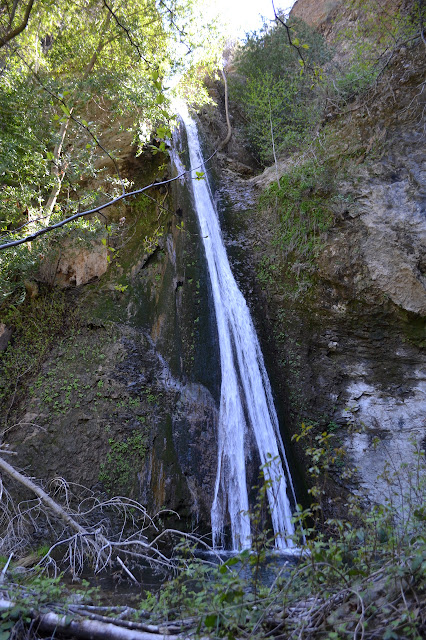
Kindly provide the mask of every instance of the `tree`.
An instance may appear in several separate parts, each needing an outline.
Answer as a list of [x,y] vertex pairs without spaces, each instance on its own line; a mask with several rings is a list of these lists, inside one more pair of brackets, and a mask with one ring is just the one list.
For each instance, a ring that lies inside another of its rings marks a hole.
[[327,48],[321,36],[301,21],[288,22],[278,13],[278,19],[274,26],[270,27],[265,24],[259,33],[253,33],[248,35],[244,44],[237,51],[235,55],[237,74],[233,79],[231,85],[231,97],[238,103],[246,122],[245,126],[249,141],[262,164],[267,165],[273,161],[273,146],[278,155],[284,150],[298,147],[318,117],[320,110],[316,86],[321,67],[329,57]]

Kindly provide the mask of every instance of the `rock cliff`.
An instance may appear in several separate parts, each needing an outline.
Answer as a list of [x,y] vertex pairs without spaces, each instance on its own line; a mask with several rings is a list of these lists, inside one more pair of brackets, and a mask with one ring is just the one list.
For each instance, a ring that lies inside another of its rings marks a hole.
[[[330,485],[330,496],[341,494],[343,488],[360,492],[374,500],[383,500],[386,484],[378,477],[387,469],[397,469],[401,463],[411,466],[415,461],[415,447],[424,447],[426,434],[426,271],[426,209],[424,149],[424,95],[425,49],[422,41],[404,43],[393,55],[373,87],[343,108],[329,109],[316,134],[320,146],[313,140],[314,160],[329,171],[324,185],[324,175],[293,205],[301,211],[317,195],[333,221],[322,235],[312,262],[305,256],[277,248],[276,234],[280,214],[272,207],[256,207],[249,202],[259,197],[265,188],[276,180],[275,166],[251,179],[222,159],[223,183],[221,189],[223,207],[236,207],[226,220],[231,254],[238,244],[239,254],[235,264],[255,315],[263,338],[270,369],[276,373],[276,396],[287,408],[286,428],[291,432],[299,430],[301,422],[310,422],[333,433],[333,442],[347,450],[343,466],[333,468],[334,488]],[[292,13],[320,29],[332,45],[338,33],[365,18],[351,3],[297,1]],[[309,152],[281,158],[277,165],[282,177],[296,166],[308,172],[313,155]],[[403,3],[385,3],[389,13],[403,7]],[[304,466],[303,446],[296,448],[296,454]],[[238,121],[235,117],[234,142],[238,136]]]

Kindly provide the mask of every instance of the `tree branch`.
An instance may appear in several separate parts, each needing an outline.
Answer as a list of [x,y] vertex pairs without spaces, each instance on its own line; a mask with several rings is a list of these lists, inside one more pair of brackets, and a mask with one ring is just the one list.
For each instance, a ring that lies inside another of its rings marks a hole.
[[[166,10],[170,15],[170,21],[176,30],[180,35],[182,37],[186,38],[187,34],[181,29],[177,25],[174,20],[174,15],[172,10],[167,6],[163,0],[160,0],[159,4],[166,9]],[[181,43],[185,45],[188,50],[188,53],[191,53],[192,49],[185,41],[181,40],[180,41]]]
[[290,30],[291,32],[291,27],[288,26],[280,17],[277,13],[276,8],[275,10],[274,0],[272,0],[272,5],[274,13],[275,19],[278,22],[285,28],[288,40],[290,46],[296,50],[301,61],[303,67],[308,69],[313,70],[311,66],[307,64],[305,59],[299,46],[295,44],[292,40]]
[[113,164],[118,178],[122,187],[123,193],[125,193],[125,187],[116,161],[100,142],[96,135],[90,130],[90,128],[72,115],[72,109],[67,104],[64,99],[58,96],[44,85],[39,78],[38,75],[20,54],[16,49],[15,51],[16,54],[31,72],[34,78],[44,91],[45,91],[52,97],[66,107],[70,113],[69,118],[81,128],[85,129],[90,136],[101,150],[109,157]]
[[125,31],[127,37],[132,45],[136,50],[139,56],[146,64],[150,69],[152,66],[150,62],[145,58],[141,52],[139,45],[134,41],[130,33],[129,29],[122,24],[119,20],[115,13],[112,9],[108,4],[106,0],[103,0],[104,5],[114,19],[116,23],[121,29]]
[[[81,619],[81,615],[78,617],[70,620],[70,616],[61,615],[53,612],[43,613],[32,610],[28,613],[34,622],[37,629],[43,632],[60,632],[68,637],[89,638],[103,640],[163,640],[165,636],[162,634],[141,631],[132,627],[127,629],[118,619],[111,622],[96,620]],[[0,599],[0,611],[4,612],[14,608],[17,603],[4,599]],[[166,637],[170,640],[179,640],[178,636],[168,634]]]
[[[33,7],[34,0],[29,0],[24,16],[22,23],[12,31],[3,36],[0,40],[0,48],[19,35],[26,27],[28,23],[29,17]],[[11,19],[13,20],[14,15]]]
[[215,156],[218,150],[215,150],[206,160],[197,167],[185,171],[173,178],[164,181],[152,183],[140,189],[126,193],[126,192],[108,202],[86,211],[75,214],[53,225],[40,229],[32,234],[23,238],[7,243],[0,245],[0,250],[4,250],[16,246],[32,241],[41,235],[64,226],[79,218],[94,214],[120,201],[124,198],[140,194],[151,188],[171,183],[179,179],[183,176],[194,171],[202,166]]
[[218,150],[222,149],[229,143],[232,134],[232,130],[229,115],[228,92],[228,85],[226,76],[223,68],[222,67],[221,72],[224,81],[225,95],[224,97],[225,101],[225,109],[226,119],[228,130],[226,137],[219,146]]

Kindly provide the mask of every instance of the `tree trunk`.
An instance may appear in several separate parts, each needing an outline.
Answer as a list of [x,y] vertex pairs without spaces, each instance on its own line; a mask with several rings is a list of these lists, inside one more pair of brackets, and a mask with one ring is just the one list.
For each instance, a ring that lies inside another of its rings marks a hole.
[[69,124],[71,118],[72,108],[70,110],[70,116],[68,116],[64,122],[62,122],[59,134],[59,140],[54,149],[53,154],[53,165],[50,173],[55,177],[55,183],[44,209],[44,214],[43,218],[46,226],[49,225],[50,219],[58,196],[60,192],[64,175],[64,171],[61,171],[60,166],[60,159],[63,146]]
[[31,480],[19,472],[11,465],[2,458],[0,456],[0,469],[12,478],[27,488],[40,498],[45,505],[57,516],[64,521],[69,528],[77,533],[85,535],[88,532],[80,525],[56,502],[42,489]]

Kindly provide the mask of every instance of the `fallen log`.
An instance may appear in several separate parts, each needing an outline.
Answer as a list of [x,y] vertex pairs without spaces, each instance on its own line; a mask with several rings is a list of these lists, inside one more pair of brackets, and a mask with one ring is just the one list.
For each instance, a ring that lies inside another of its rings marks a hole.
[[[171,635],[162,633],[155,633],[133,629],[126,628],[121,625],[122,621],[112,619],[111,622],[81,618],[72,618],[68,615],[60,615],[53,612],[43,613],[31,610],[27,614],[33,621],[33,630],[52,633],[53,632],[59,632],[73,637],[86,639],[113,640],[183,640],[182,636]],[[17,605],[13,602],[5,599],[0,599],[0,611],[5,611],[12,609]]]

